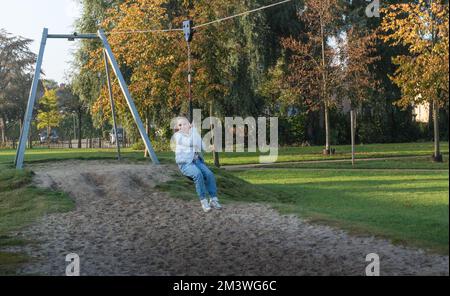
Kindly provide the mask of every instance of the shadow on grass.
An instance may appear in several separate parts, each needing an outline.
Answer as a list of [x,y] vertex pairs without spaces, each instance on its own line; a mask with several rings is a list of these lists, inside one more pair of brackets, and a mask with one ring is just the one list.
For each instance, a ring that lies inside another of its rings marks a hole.
[[[313,222],[335,226],[339,228],[348,230],[355,234],[362,235],[374,235],[389,239],[394,243],[399,243],[410,246],[426,248],[434,252],[448,255],[449,249],[448,243],[449,239],[449,206],[441,196],[449,191],[447,186],[439,186],[403,188],[383,188],[386,184],[393,185],[399,184],[399,181],[388,181],[370,182],[367,186],[363,186],[365,181],[352,182],[344,182],[337,187],[329,184],[312,182],[292,184],[263,184],[259,186],[288,195],[295,199],[295,205],[280,205],[279,210],[286,214],[296,214]],[[443,183],[449,179],[445,178],[432,179]],[[340,182],[331,182],[334,185]]]

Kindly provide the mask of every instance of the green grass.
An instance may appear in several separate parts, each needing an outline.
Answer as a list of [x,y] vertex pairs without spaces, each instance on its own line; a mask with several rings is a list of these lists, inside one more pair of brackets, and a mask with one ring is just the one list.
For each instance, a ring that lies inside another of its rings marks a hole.
[[[221,199],[225,204],[232,201],[237,202],[265,202],[273,204],[286,203],[291,203],[295,201],[291,197],[280,192],[276,192],[261,186],[253,185],[227,172],[222,169],[211,168],[216,177],[217,184]],[[172,176],[173,180],[157,185],[156,188],[157,189],[167,192],[173,197],[185,200],[198,200],[194,184],[191,180],[181,175],[181,173],[178,173]]]
[[[116,159],[116,153],[114,149],[53,149],[40,148],[26,150],[25,158],[25,162],[38,162],[59,160],[72,159],[92,160],[99,159]],[[433,152],[433,143],[427,142],[425,143],[380,144],[360,145],[356,146],[357,158],[373,158],[390,157],[413,156],[431,156]],[[278,162],[304,161],[342,159],[347,159],[351,158],[351,146],[347,145],[333,147],[336,149],[336,155],[330,156],[321,155],[323,147],[319,146],[305,147],[281,147],[279,150]],[[220,153],[220,165],[259,164],[259,157],[260,153],[225,153]],[[142,151],[134,151],[128,148],[122,150],[123,157],[127,159],[141,161],[145,160]],[[0,149],[0,163],[13,163],[15,154],[15,150]],[[173,162],[174,158],[173,152],[157,152],[157,155],[161,162]],[[447,142],[442,142],[441,147],[442,152],[447,156],[449,151]],[[210,153],[205,155],[206,162],[212,164],[212,157]]]
[[271,165],[270,168],[285,168],[308,169],[358,169],[393,170],[449,170],[449,163],[448,158],[444,158],[444,162],[440,163],[433,162],[430,157],[416,157],[418,158],[396,159],[380,160],[360,161],[356,161],[354,167],[352,166],[351,161],[327,163],[325,162],[303,163],[287,164],[289,163]]
[[15,275],[15,270],[21,265],[28,262],[30,260],[26,255],[18,253],[1,252],[0,250],[0,275]]
[[[17,231],[30,224],[43,215],[51,213],[68,211],[74,208],[74,202],[64,193],[37,188],[30,185],[32,176],[32,172],[26,170],[18,171],[7,165],[0,165],[0,247],[23,245],[29,242],[14,238],[11,234],[12,231]],[[29,260],[26,256],[22,254],[4,252],[0,252],[0,274],[13,274],[18,265]]]
[[[433,143],[379,144],[357,146],[357,158],[421,156],[413,159],[357,162],[356,168],[363,169],[351,171],[351,163],[319,163],[283,164],[283,162],[340,159],[350,159],[350,146],[335,146],[337,154],[329,157],[321,155],[322,147],[290,147],[280,148],[277,168],[253,169],[231,173],[215,169],[220,195],[225,204],[231,201],[267,203],[283,212],[297,214],[313,221],[335,226],[366,235],[375,235],[388,238],[397,243],[426,248],[438,252],[448,254],[448,171],[407,171],[413,169],[448,170],[448,143],[444,142],[441,147],[447,161],[441,164],[433,163],[427,159],[433,153]],[[45,213],[70,210],[73,206],[72,202],[62,193],[39,189],[30,186],[32,173],[28,171],[17,171],[12,168],[15,150],[0,150],[0,247],[30,243],[14,239],[9,233],[27,225]],[[90,160],[117,158],[115,149],[33,149],[26,152],[25,162],[43,162],[73,159]],[[181,198],[196,200],[195,190],[192,182],[178,174],[173,181],[158,185],[159,189]],[[221,165],[259,163],[258,153],[220,153]],[[0,274],[14,273],[15,267],[26,259],[20,254],[0,253]],[[145,161],[142,151],[123,149],[122,154],[127,161]],[[174,163],[173,152],[157,152],[161,163]],[[208,163],[212,164],[211,153],[205,156]]]
[[[117,159],[117,152],[113,149],[59,149],[35,148],[33,149],[27,149],[25,155],[25,164],[28,162],[43,162],[65,160],[73,159],[84,160]],[[121,149],[121,154],[123,158],[130,160],[144,161],[145,159],[142,151],[135,151],[129,148]],[[0,149],[0,164],[10,164],[14,162],[15,155],[16,151],[11,149]],[[173,158],[173,152],[163,152],[157,154],[161,162],[166,162]]]
[[371,171],[284,169],[254,169],[234,172],[233,174],[253,184],[282,195],[286,196],[286,200],[293,201],[277,207],[285,213],[295,213],[314,222],[323,223],[345,229],[357,234],[374,235],[387,238],[396,243],[425,248],[441,253],[448,254],[449,234],[449,189],[448,185],[449,177],[448,172],[409,172]]
[[[380,144],[356,145],[356,158],[377,158],[392,157],[415,156],[431,156],[433,153],[433,143],[428,142],[424,143],[412,143],[390,144]],[[336,154],[331,156],[326,156],[322,155],[323,146],[301,147],[281,147],[278,152],[278,157],[277,162],[313,161],[318,160],[326,160],[351,159],[351,145],[343,145],[341,146],[333,146],[336,150]],[[254,164],[259,163],[259,153],[246,153],[220,153],[220,161],[221,165],[231,165]],[[441,147],[441,152],[447,156],[449,151],[448,146],[448,142],[442,142]],[[206,159],[207,163],[212,163],[211,154],[207,154]]]

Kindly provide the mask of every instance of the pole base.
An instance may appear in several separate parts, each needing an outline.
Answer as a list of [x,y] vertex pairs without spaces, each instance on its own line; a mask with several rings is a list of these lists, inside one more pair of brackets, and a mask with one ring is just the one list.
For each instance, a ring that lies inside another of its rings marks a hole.
[[431,158],[433,162],[442,163],[443,161],[443,155],[441,154],[437,155],[437,156],[433,154]]
[[214,163],[215,167],[220,168],[219,156],[218,152],[214,152]]
[[330,148],[332,149],[323,149],[323,155],[334,155],[336,152],[335,148]]

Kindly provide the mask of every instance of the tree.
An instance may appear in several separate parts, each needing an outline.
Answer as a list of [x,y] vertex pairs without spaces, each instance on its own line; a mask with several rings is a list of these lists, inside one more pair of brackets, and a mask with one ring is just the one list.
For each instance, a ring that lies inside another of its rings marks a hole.
[[307,28],[305,32],[296,38],[292,37],[284,38],[282,42],[284,48],[288,49],[290,56],[290,63],[289,67],[290,73],[288,79],[292,85],[298,92],[300,97],[306,104],[310,106],[310,110],[315,110],[320,106],[324,109],[325,132],[326,141],[324,153],[329,154],[332,152],[330,145],[330,137],[329,108],[336,104],[336,100],[331,91],[336,81],[336,67],[333,67],[333,63],[334,51],[329,42],[331,37],[335,36],[338,30],[338,23],[342,16],[339,12],[343,9],[342,8],[339,0],[329,0],[323,1],[305,0],[306,11],[299,16],[305,23]]
[[384,34],[381,37],[384,41],[393,46],[402,45],[408,49],[408,54],[395,56],[392,62],[398,66],[394,74],[390,77],[393,82],[401,88],[402,96],[397,103],[402,107],[429,102],[433,109],[434,135],[435,148],[433,157],[434,161],[442,161],[439,142],[439,108],[448,103],[449,93],[449,10],[447,1],[420,0],[413,3],[397,4],[390,5],[382,10],[384,14],[381,30]]
[[[81,40],[78,48],[75,54],[74,70],[71,76],[71,89],[73,93],[79,100],[75,99],[75,105],[73,109],[76,114],[78,122],[78,148],[81,148],[81,141],[83,137],[83,131],[82,127],[89,111],[91,116],[95,119],[93,123],[95,127],[101,126],[106,119],[106,116],[99,116],[104,112],[98,112],[99,110],[94,109],[94,105],[100,94],[102,87],[102,81],[105,81],[105,75],[104,66],[101,68],[92,67],[92,64],[103,65],[103,56],[100,50],[102,46],[100,42],[91,40]],[[106,17],[107,10],[113,7],[119,7],[117,6],[125,0],[80,0],[83,8],[81,17],[75,24],[76,29],[80,32],[96,32],[101,26]]]
[[[108,29],[109,34],[108,40],[116,57],[139,113],[146,123],[148,132],[157,114],[164,116],[171,107],[169,97],[169,86],[172,81],[171,77],[174,69],[174,53],[173,33],[124,34],[123,31],[144,30],[149,30],[168,27],[168,21],[167,12],[164,6],[168,1],[156,1],[140,0],[135,2],[127,1],[105,12],[101,26]],[[117,116],[130,133],[131,137],[138,135],[126,102],[118,85],[116,77],[112,77],[112,86]],[[104,120],[112,120],[110,101],[106,83],[99,88],[99,92],[90,103],[91,114],[102,112]],[[103,56],[100,47],[90,53],[90,58],[92,62],[88,63],[86,69],[92,72],[104,72],[105,65],[103,60],[97,58]]]
[[266,107],[270,110],[270,113],[274,112],[278,109],[280,104],[283,103],[287,105],[295,105],[295,95],[290,94],[290,90],[289,86],[285,81],[287,70],[287,66],[283,55],[277,62],[275,66],[271,67],[268,71],[266,76],[263,82],[258,89],[258,93],[265,98]]
[[[406,51],[402,46],[390,47],[378,37],[375,41],[376,45],[377,54],[380,58],[373,63],[370,67],[370,71],[379,83],[380,87],[368,95],[365,101],[361,103],[357,113],[358,129],[356,131],[356,137],[362,143],[387,143],[418,140],[419,134],[419,130],[417,125],[413,120],[412,112],[411,108],[403,110],[393,103],[402,95],[400,89],[389,79],[389,75],[394,74],[396,66],[392,62],[392,57],[400,54],[404,54]],[[368,3],[364,0],[353,0],[346,6],[345,17],[346,26],[356,27],[378,35],[381,22],[381,18],[376,17],[368,18],[366,14],[366,10]],[[388,5],[391,3],[397,3],[400,1],[394,0],[382,0],[383,5]]]
[[351,110],[351,133],[352,155],[352,163],[354,166],[355,156],[355,109],[360,106],[375,89],[378,88],[379,84],[372,72],[371,65],[380,58],[376,54],[375,42],[376,40],[376,35],[352,24],[345,32],[341,33],[335,55],[338,64],[341,69],[337,72],[340,79],[338,80],[337,87],[339,95],[345,98],[350,102]]
[[82,120],[83,116],[86,112],[85,103],[81,101],[80,97],[74,93],[72,85],[62,85],[57,89],[56,93],[58,98],[58,103],[60,111],[61,109],[65,113],[76,117],[78,121],[78,132],[75,132],[75,127],[73,128],[74,130],[72,133],[75,140],[78,133],[78,148],[81,148],[82,132]]
[[26,95],[23,90],[23,85],[29,82],[30,75],[33,71],[33,66],[36,56],[30,51],[29,47],[31,40],[20,37],[12,36],[3,29],[0,32],[0,125],[1,143],[6,140],[5,132],[6,126],[6,122],[16,120],[22,121],[24,110],[26,106]]
[[51,90],[46,90],[43,97],[40,99],[39,104],[40,105],[37,116],[37,129],[46,129],[47,133],[47,143],[50,139],[51,129],[54,127],[58,127],[62,119],[62,115],[60,113],[58,109],[58,100],[56,92],[56,89]]
[[[115,9],[108,10],[107,16],[101,25],[109,30],[109,41],[127,82],[138,110],[147,123],[160,124],[168,124],[173,115],[187,110],[187,53],[186,42],[179,31],[167,32],[152,32],[137,34],[124,34],[123,31],[148,31],[165,28],[179,28],[187,15],[200,23],[209,21],[215,14],[224,13],[229,4],[221,1],[200,1],[194,4],[185,1],[149,0],[125,1]],[[226,84],[232,81],[232,76],[227,73],[226,63],[230,53],[234,50],[228,43],[233,33],[219,25],[202,28],[197,31],[192,45],[192,58],[194,103],[196,107],[208,107],[211,101],[221,102],[227,93]],[[113,83],[113,93],[116,100],[117,113],[121,118],[132,122],[127,109],[127,105],[114,78]],[[110,109],[107,89],[104,85],[95,101],[91,104],[93,113],[102,110],[108,115]],[[91,53],[92,63],[88,64],[90,71],[102,71],[104,67],[103,61],[94,59],[101,54],[100,48]]]

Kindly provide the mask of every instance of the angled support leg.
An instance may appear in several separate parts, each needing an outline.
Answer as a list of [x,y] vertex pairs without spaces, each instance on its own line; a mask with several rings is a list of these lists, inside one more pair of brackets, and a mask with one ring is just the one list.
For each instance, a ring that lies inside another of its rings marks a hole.
[[33,111],[35,105],[37,89],[39,81],[44,51],[48,34],[48,29],[44,28],[43,30],[40,48],[38,56],[33,80],[30,92],[26,111],[24,119],[23,125],[20,136],[19,143],[16,153],[15,162],[16,169],[22,169],[23,167],[24,155],[30,127]]
[[115,136],[117,149],[118,158],[119,162],[121,160],[120,145],[118,135],[117,125],[116,120],[115,107],[113,97],[112,87],[111,83],[109,67],[106,51],[105,50],[103,51],[105,66],[106,74],[107,78],[107,82],[111,107],[111,111],[113,119],[113,123]]
[[117,62],[112,52],[111,48],[103,31],[104,30],[98,30],[98,36],[101,40],[108,58],[112,66],[113,70],[117,77],[121,88],[133,117],[138,127],[141,136],[147,149],[154,164],[159,164],[159,161],[155,153],[149,138],[144,128],[144,126],[134,103],[129,92],[127,85],[124,79]]

